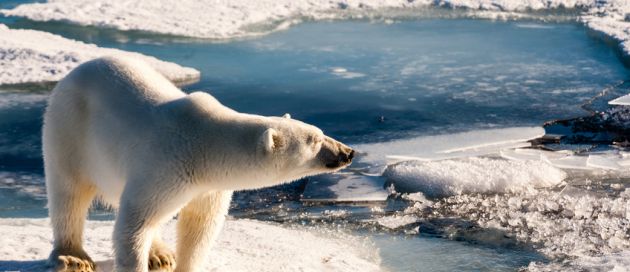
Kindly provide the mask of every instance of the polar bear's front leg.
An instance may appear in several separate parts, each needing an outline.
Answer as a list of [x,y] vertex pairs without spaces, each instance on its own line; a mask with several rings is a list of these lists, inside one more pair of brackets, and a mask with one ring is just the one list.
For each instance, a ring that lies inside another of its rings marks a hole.
[[171,186],[157,181],[133,185],[129,182],[122,195],[118,214],[114,230],[115,271],[144,272],[148,271],[152,243],[158,232],[161,224],[173,216],[186,202],[191,196],[191,192],[196,188],[179,188],[176,182],[171,182]]
[[178,218],[177,235],[178,233],[177,250],[177,266],[175,271],[180,272],[184,272],[201,271],[204,263],[204,259],[208,256],[209,250],[213,242],[217,237],[221,230],[227,214],[232,196],[232,191],[216,191],[209,192],[194,199],[185,206],[181,211]]

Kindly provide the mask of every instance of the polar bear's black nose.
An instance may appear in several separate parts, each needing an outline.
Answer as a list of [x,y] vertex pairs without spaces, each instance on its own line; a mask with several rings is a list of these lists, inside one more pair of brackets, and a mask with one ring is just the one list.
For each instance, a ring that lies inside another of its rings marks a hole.
[[349,150],[350,151],[344,150],[340,150],[339,157],[338,155],[339,162],[340,164],[344,164],[349,163],[351,162],[354,156],[354,150],[348,148]]

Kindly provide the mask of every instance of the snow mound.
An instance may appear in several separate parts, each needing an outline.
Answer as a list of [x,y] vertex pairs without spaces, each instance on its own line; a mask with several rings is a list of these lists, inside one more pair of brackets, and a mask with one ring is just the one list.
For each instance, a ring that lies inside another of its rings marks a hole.
[[58,81],[74,68],[82,63],[98,57],[113,55],[144,60],[165,76],[172,81],[180,83],[198,80],[200,72],[192,68],[183,67],[174,63],[162,61],[155,58],[137,53],[129,52],[116,49],[102,48],[95,45],[64,38],[60,36],[40,31],[15,29],[9,29],[6,25],[0,24],[0,74],[0,84],[11,84]]
[[410,192],[421,192],[430,197],[442,197],[474,193],[512,193],[528,191],[532,191],[538,188],[555,186],[562,182],[567,176],[565,172],[543,162],[537,161],[511,161],[499,159],[479,158],[470,158],[458,160],[448,160],[425,162],[405,162],[389,166],[384,174],[394,185],[397,191]]
[[[202,271],[380,271],[378,256],[370,256],[365,253],[374,250],[361,243],[350,238],[326,238],[305,230],[283,228],[272,224],[248,220],[228,220],[211,255]],[[50,254],[52,234],[48,219],[26,219],[6,218],[0,220],[0,240],[3,245],[0,249],[0,271],[43,271],[44,260]],[[96,262],[100,271],[111,271],[113,256],[111,238],[114,222],[110,221],[87,221],[84,248]],[[166,240],[174,246],[175,225],[173,221],[168,223],[165,229]]]

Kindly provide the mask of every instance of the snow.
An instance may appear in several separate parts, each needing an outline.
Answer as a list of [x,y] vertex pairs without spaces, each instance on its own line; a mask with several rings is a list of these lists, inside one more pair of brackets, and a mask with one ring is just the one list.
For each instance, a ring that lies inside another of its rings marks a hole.
[[51,0],[46,3],[24,4],[10,10],[2,10],[2,15],[21,16],[38,21],[66,21],[82,25],[89,25],[114,28],[122,30],[139,30],[176,35],[216,39],[234,38],[259,35],[286,28],[303,20],[313,20],[369,17],[381,10],[402,9],[414,9],[425,8],[432,5],[455,8],[477,9],[487,11],[524,11],[565,7],[569,8],[595,5],[593,0],[522,0],[518,1],[504,0],[419,0],[415,1],[401,0],[386,1],[380,0],[349,0],[343,1],[309,0],[298,1],[286,0],[242,0],[238,1],[220,0],[208,2],[193,0],[180,0],[176,6],[167,0],[156,1],[148,0],[137,1],[123,0],[101,0],[97,1],[87,0]]
[[172,81],[180,83],[197,80],[200,75],[199,71],[192,68],[183,67],[174,63],[162,61],[150,56],[109,48],[102,48],[92,44],[88,44],[41,31],[31,30],[11,29],[0,23],[0,74],[0,84],[12,84],[57,81],[64,77],[67,73],[80,64],[95,58],[108,55],[115,55],[140,59],[147,62]]
[[[272,224],[249,220],[228,220],[205,266],[202,271],[380,271],[380,258],[371,246],[355,237],[345,236],[331,237],[315,231],[308,231],[304,229],[288,229]],[[2,244],[0,248],[0,271],[42,271],[44,262],[51,250],[52,233],[48,219],[8,219],[0,219],[0,240]],[[114,222],[110,221],[87,221],[84,246],[89,255],[96,261],[100,271],[111,271],[113,262],[111,238]],[[175,224],[172,220],[165,228],[165,241],[174,246],[175,240]]]
[[[50,0],[45,3],[24,4],[9,10],[0,10],[0,13],[9,16],[20,16],[39,21],[65,21],[82,25],[89,25],[114,28],[122,30],[139,30],[176,35],[216,39],[225,39],[261,35],[284,29],[304,20],[315,20],[349,18],[362,18],[376,16],[387,17],[387,10],[407,10],[412,11],[432,6],[473,10],[480,10],[476,13],[469,16],[496,19],[523,17],[526,11],[565,8],[574,8],[584,10],[581,19],[587,26],[619,41],[625,53],[630,53],[630,22],[625,21],[626,15],[630,10],[630,4],[623,0],[439,0],[419,0],[415,1],[399,0],[388,1],[376,0],[348,0],[344,1],[310,0],[297,1],[287,0],[242,0],[238,1],[218,0],[208,2],[193,0],[180,0],[176,6],[167,0],[156,1],[152,0],[133,1],[127,0]],[[394,17],[396,12],[391,12]]]
[[467,159],[434,161],[426,162],[405,162],[389,166],[384,174],[393,184],[397,191],[408,192],[421,192],[428,197],[442,197],[474,193],[511,193],[532,191],[536,188],[551,187],[560,184],[567,176],[565,172],[546,163],[538,161],[510,161],[501,159],[479,158],[469,158]]

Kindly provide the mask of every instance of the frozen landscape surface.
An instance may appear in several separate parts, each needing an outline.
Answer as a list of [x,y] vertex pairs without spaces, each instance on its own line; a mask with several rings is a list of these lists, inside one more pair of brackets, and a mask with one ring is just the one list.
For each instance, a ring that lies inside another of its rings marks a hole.
[[58,81],[74,68],[84,62],[98,57],[110,55],[121,55],[141,59],[147,62],[172,81],[177,82],[193,81],[199,78],[200,74],[197,70],[181,66],[175,63],[162,61],[156,58],[137,53],[129,52],[117,49],[102,48],[92,44],[88,44],[45,32],[33,30],[11,29],[0,23],[0,74],[0,84],[11,84]]
[[[297,229],[289,229],[263,222],[248,220],[228,220],[213,250],[212,256],[202,270],[207,271],[380,271],[380,260],[377,252],[366,242],[350,236],[333,238],[329,235],[319,235],[315,232]],[[51,249],[52,234],[48,219],[12,219],[0,219],[0,244],[0,271],[41,271]],[[100,271],[111,271],[113,255],[111,239],[114,221],[87,221],[84,246],[89,255],[96,261]],[[165,228],[165,241],[173,246],[175,245],[175,221],[170,221]]]
[[374,0],[348,0],[344,1],[310,0],[299,1],[283,0],[242,0],[238,1],[218,0],[209,2],[193,0],[183,0],[174,5],[168,0],[157,1],[147,0],[138,1],[124,0],[50,0],[45,3],[35,3],[22,5],[10,10],[0,10],[2,14],[10,16],[21,16],[38,21],[66,21],[78,24],[116,28],[122,30],[139,30],[176,35],[216,39],[222,39],[260,35],[283,29],[304,20],[340,19],[353,18],[386,18],[397,13],[387,11],[409,11],[413,15],[415,10],[432,6],[481,11],[468,16],[494,19],[517,18],[525,17],[523,12],[534,10],[557,9],[561,8],[582,10],[581,20],[589,27],[617,40],[626,53],[630,55],[630,24],[627,20],[627,15],[630,11],[630,2],[623,0],[432,0],[419,0],[415,1],[399,0],[390,1]]

